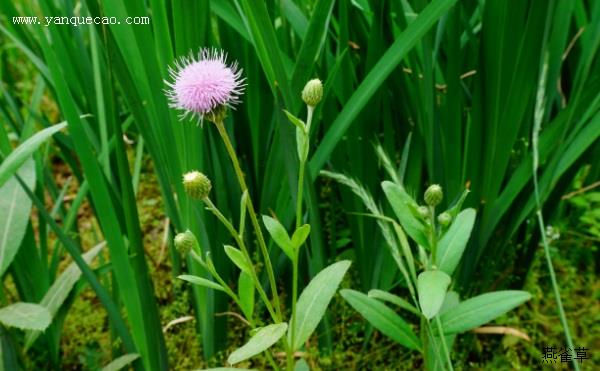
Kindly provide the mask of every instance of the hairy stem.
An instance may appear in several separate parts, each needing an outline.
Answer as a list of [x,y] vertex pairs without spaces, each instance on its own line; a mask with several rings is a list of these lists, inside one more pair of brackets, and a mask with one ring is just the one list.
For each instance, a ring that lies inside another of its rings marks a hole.
[[247,263],[248,263],[251,270],[251,274],[252,278],[255,283],[256,288],[268,311],[274,321],[277,321],[277,316],[259,280],[244,242],[231,223],[212,202],[208,197],[204,201],[211,212],[217,217],[230,233],[236,242],[242,252]]
[[[276,322],[281,322],[282,320],[281,308],[275,280],[274,272],[263,234],[255,212],[254,207],[249,194],[247,205],[249,215],[256,234],[259,246],[264,259],[268,277],[272,292],[274,303],[275,301]],[[215,122],[215,124],[224,143],[233,165],[242,193],[248,190],[248,188],[244,179],[244,175],[241,169],[237,155],[233,147],[226,130],[222,121]]]

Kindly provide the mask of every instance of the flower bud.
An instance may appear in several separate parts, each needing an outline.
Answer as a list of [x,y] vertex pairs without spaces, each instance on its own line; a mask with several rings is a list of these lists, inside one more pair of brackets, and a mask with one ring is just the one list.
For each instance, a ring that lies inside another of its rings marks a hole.
[[181,254],[185,255],[189,253],[194,247],[197,243],[196,237],[194,235],[190,230],[186,230],[185,232],[177,234],[174,239],[174,243],[175,247]]
[[437,184],[432,184],[434,185],[429,186],[425,192],[424,197],[425,203],[430,206],[437,206],[441,202],[443,198],[443,194],[441,186]]
[[323,87],[322,82],[318,79],[312,79],[306,84],[303,90],[301,95],[304,102],[309,106],[315,107],[322,99],[323,91]]
[[417,212],[419,216],[423,219],[425,219],[429,217],[429,211],[428,207],[424,206],[420,206],[417,208]]
[[191,171],[183,175],[183,185],[186,192],[191,198],[201,200],[206,199],[208,196],[212,186],[210,180],[202,173],[198,171]]
[[437,219],[439,224],[444,227],[448,227],[450,224],[452,220],[452,216],[448,212],[444,212],[440,214]]

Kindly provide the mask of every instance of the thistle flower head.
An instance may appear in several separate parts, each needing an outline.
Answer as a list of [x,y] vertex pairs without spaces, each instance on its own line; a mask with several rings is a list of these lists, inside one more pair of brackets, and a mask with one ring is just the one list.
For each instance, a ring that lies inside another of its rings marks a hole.
[[237,62],[227,63],[225,53],[221,50],[203,48],[196,57],[192,55],[179,59],[169,71],[172,81],[166,81],[168,88],[166,92],[171,107],[182,111],[182,117],[193,116],[203,119],[206,115],[210,120],[213,112],[217,110],[223,111],[227,107],[232,107],[239,102],[239,98],[242,94],[245,86],[241,71],[238,67]]
[[208,196],[212,187],[212,185],[208,177],[202,173],[198,171],[191,171],[183,174],[183,185],[186,192],[191,198],[201,200],[206,199]]

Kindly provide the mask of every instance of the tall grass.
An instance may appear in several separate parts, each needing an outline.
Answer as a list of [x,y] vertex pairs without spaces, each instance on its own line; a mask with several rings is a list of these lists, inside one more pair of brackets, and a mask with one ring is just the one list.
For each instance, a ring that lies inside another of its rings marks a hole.
[[[139,162],[129,163],[123,137],[126,132],[152,159],[172,233],[190,229],[198,238],[203,251],[210,251],[217,269],[230,281],[234,270],[221,249],[228,232],[203,210],[196,210],[181,186],[181,173],[199,168],[213,180],[215,201],[228,219],[238,220],[240,195],[226,150],[212,131],[198,129],[195,122],[180,122],[167,103],[163,90],[168,68],[177,58],[206,46],[220,46],[243,67],[248,90],[243,103],[224,124],[243,160],[241,165],[258,213],[273,211],[288,228],[296,218],[295,181],[299,163],[292,150],[296,136],[282,109],[303,117],[299,91],[308,78],[319,77],[325,81],[324,101],[315,111],[311,142],[315,147],[304,178],[305,219],[311,222],[310,242],[299,273],[303,283],[343,252],[341,232],[331,228],[324,209],[363,211],[362,201],[350,191],[339,187],[333,199],[323,200],[323,182],[317,177],[321,169],[333,169],[360,180],[378,203],[383,196],[378,185],[380,171],[371,143],[379,140],[387,153],[407,152],[403,183],[414,194],[424,189],[423,178],[443,185],[449,205],[466,185],[473,191],[466,205],[478,209],[480,217],[459,272],[462,289],[476,291],[482,286],[504,285],[495,279],[526,271],[540,234],[520,250],[512,242],[531,230],[525,224],[536,209],[531,168],[530,129],[541,62],[547,54],[546,103],[539,140],[538,199],[550,213],[576,170],[600,149],[600,74],[597,55],[600,42],[600,4],[583,1],[506,0],[469,1],[443,0],[406,2],[396,1],[271,0],[267,1],[89,0],[75,4],[65,0],[0,2],[3,61],[28,60],[34,67],[32,96],[24,100],[12,75],[16,67],[3,64],[0,112],[0,147],[4,158],[12,152],[11,135],[21,143],[39,129],[56,122],[40,108],[46,91],[58,105],[60,120],[67,120],[67,129],[52,136],[60,158],[70,167],[80,191],[69,208],[62,202],[67,188],[59,190],[47,165],[51,155],[50,145],[35,151],[36,179],[34,206],[43,210],[44,194],[50,194],[54,210],[39,221],[40,241],[35,240],[32,226],[28,226],[11,270],[23,297],[38,303],[57,277],[56,265],[66,251],[73,257],[111,315],[111,323],[129,351],[141,353],[137,368],[165,369],[166,354],[153,287],[146,264],[136,200]],[[399,276],[375,221],[365,217],[347,217],[348,235],[362,289],[391,287]],[[85,199],[91,204],[109,252],[111,281],[95,275],[80,259],[81,250],[73,217]],[[209,358],[225,344],[225,319],[213,314],[227,310],[226,296],[196,287],[193,298],[205,358]],[[96,16],[151,16],[150,25],[41,26],[12,24],[13,15],[70,16],[74,14]],[[183,262],[171,248],[175,276],[184,270],[209,278],[192,258]],[[276,274],[285,283],[289,265],[277,248],[269,247]],[[44,335],[59,363],[57,339],[61,328],[56,324],[52,335]],[[320,343],[326,348],[332,345],[325,319]],[[48,246],[50,230],[60,237],[60,243]],[[23,275],[25,265],[31,264],[30,277]],[[61,226],[52,221],[58,216],[65,221]]]

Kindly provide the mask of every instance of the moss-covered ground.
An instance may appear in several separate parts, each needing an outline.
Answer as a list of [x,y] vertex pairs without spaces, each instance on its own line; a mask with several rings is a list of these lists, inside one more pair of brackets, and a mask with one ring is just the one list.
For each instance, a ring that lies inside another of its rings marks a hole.
[[[565,343],[541,247],[525,282],[525,289],[532,293],[533,299],[525,305],[495,321],[494,325],[509,327],[527,335],[530,341],[510,335],[469,333],[460,336],[454,347],[455,368],[459,370],[527,370],[546,369],[552,366],[542,364],[543,347],[555,346],[558,353]],[[174,278],[165,235],[166,222],[157,185],[152,174],[151,164],[147,160],[141,176],[138,200],[148,262],[155,287],[163,327],[177,319],[183,321],[168,328],[165,333],[170,363],[174,370],[200,369],[209,366],[203,359],[187,285]],[[565,233],[553,243],[552,254],[565,308],[574,336],[575,346],[587,348],[589,358],[580,363],[583,370],[600,369],[600,282],[597,277],[599,267],[594,258],[599,241],[577,231],[582,225],[565,221],[560,228],[573,233]],[[331,351],[320,351],[314,338],[304,356],[312,370],[408,370],[421,368],[422,360],[420,356],[401,347],[376,331],[366,334],[363,320],[337,295],[331,307],[332,336],[334,347]],[[75,301],[66,319],[61,340],[62,361],[65,370],[93,369],[111,361],[111,339],[104,310],[88,287]],[[229,349],[223,350],[210,362],[210,366],[224,365],[227,353],[241,345],[247,332],[243,324],[234,317],[229,317]],[[79,221],[84,242],[94,223],[83,213]],[[264,359],[259,359],[245,365],[261,369],[266,368]],[[560,355],[553,367],[567,369],[567,363],[560,363]],[[350,277],[343,285],[350,288],[354,280]]]

